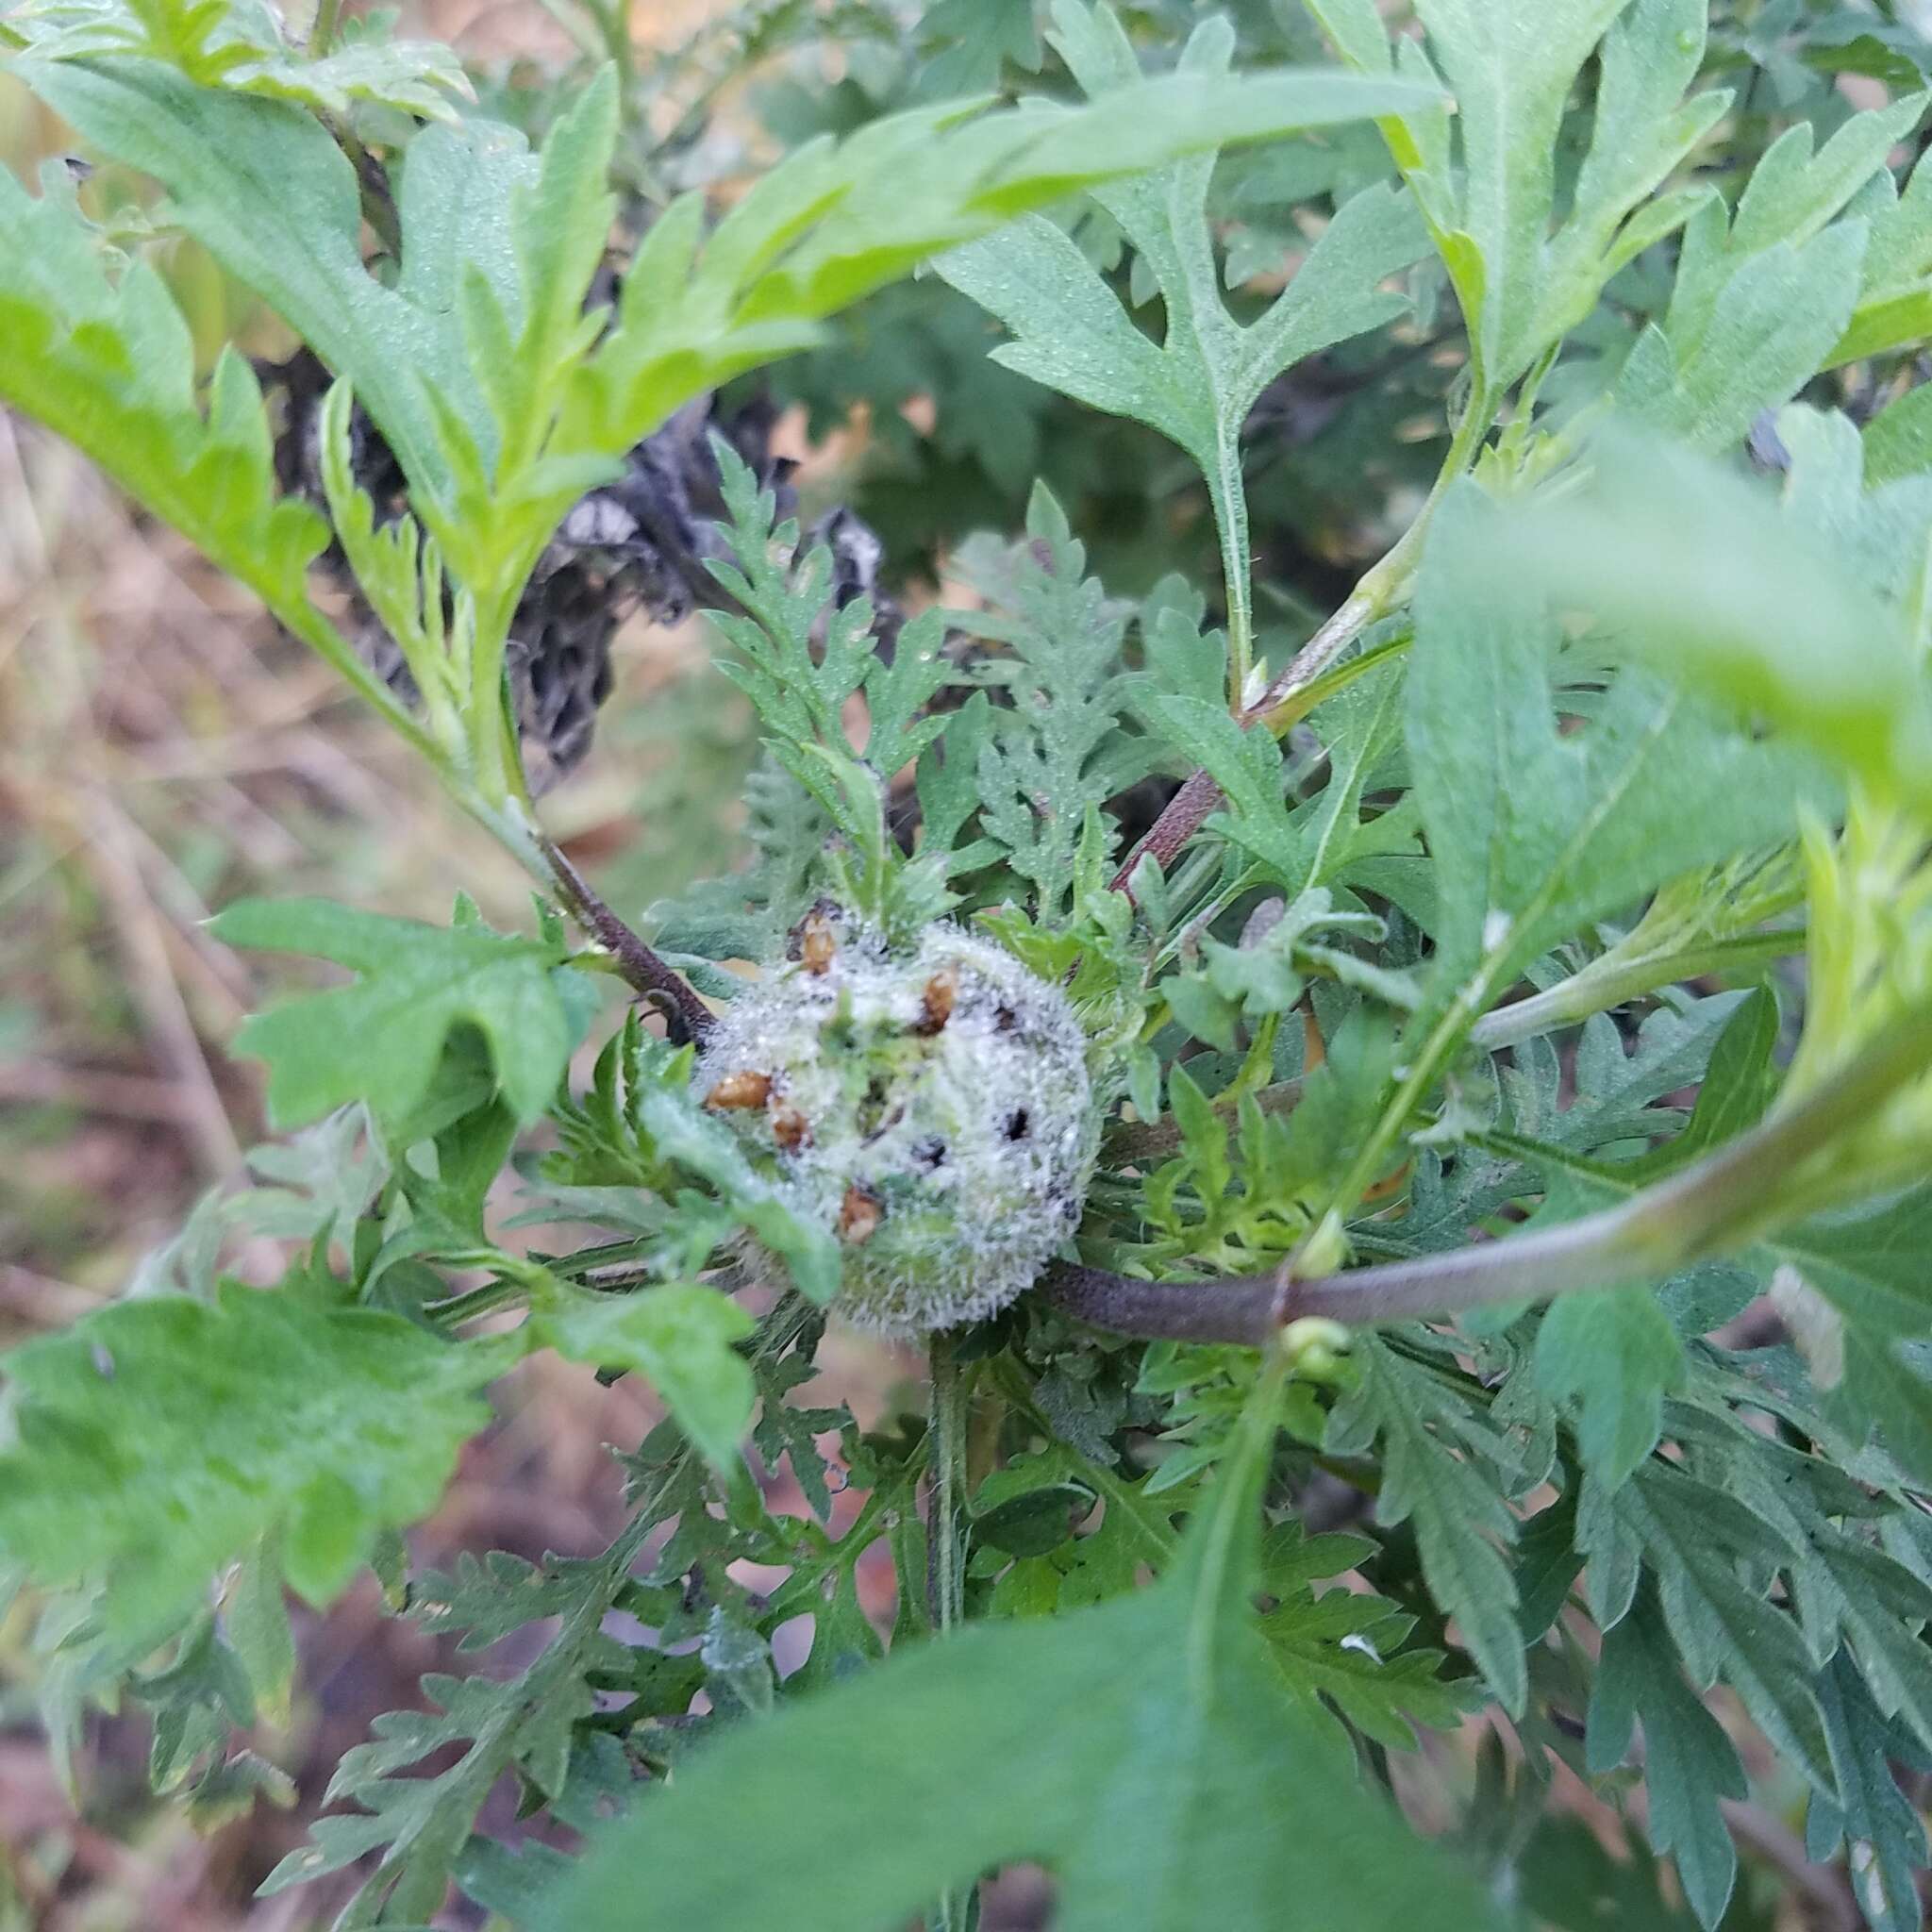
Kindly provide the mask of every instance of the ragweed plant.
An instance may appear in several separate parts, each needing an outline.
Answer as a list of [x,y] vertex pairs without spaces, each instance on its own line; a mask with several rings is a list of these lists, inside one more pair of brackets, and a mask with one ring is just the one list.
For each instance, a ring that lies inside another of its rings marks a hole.
[[[154,1778],[210,1816],[281,1786],[244,1735],[291,1694],[289,1593],[323,1605],[373,1566],[397,1612],[477,1649],[524,1632],[517,1674],[441,1676],[340,1764],[328,1810],[266,1890],[343,1874],[339,1926],[425,1925],[461,1897],[520,1926],[970,1926],[984,1872],[1042,1862],[1066,1927],[1767,1924],[1793,1887],[1890,1928],[1919,1924],[1919,1773],[1932,1758],[1932,993],[1931,394],[1932,170],[1910,167],[1932,55],[1901,17],[1625,0],[1327,0],[1181,21],[1188,8],[1007,5],[749,9],[668,135],[617,7],[572,15],[586,58],[541,99],[469,76],[447,50],[219,1],[75,0],[6,14],[7,64],[96,155],[160,191],[141,222],[111,220],[64,169],[0,185],[0,398],[69,439],[336,666],[532,874],[526,931],[265,900],[220,914],[226,943],[330,961],[352,976],[248,1022],[289,1187],[218,1191],[121,1302],[8,1357],[0,1556],[37,1602],[55,1748],[124,1691],[154,1712]],[[609,908],[544,828],[528,767],[534,589],[568,552],[641,543],[654,489],[762,732],[744,866],[651,909]],[[938,438],[1007,377],[1039,386],[1004,417],[1125,451],[1177,554],[1220,570],[1096,578],[1082,525],[1036,481],[1019,532],[945,532],[947,597],[908,620],[867,593],[879,544],[849,521],[804,529],[779,476],[694,431],[719,388],[787,358],[834,388],[868,316],[931,360]],[[497,1378],[536,1350],[650,1384],[667,1420],[621,1452],[630,1520],[599,1556],[413,1569],[405,1532],[431,1509]],[[808,138],[725,206],[687,185],[718,75],[823,36],[850,51],[841,139]],[[1353,476],[1386,541],[1324,610],[1270,573],[1317,520],[1282,504],[1268,437],[1341,369]],[[233,347],[204,371],[152,246],[188,235],[295,334],[332,383],[296,432]],[[828,1321],[916,1341],[931,1367],[925,1412],[869,1432],[810,1394]],[[1612,1860],[1559,1803],[1559,1766],[1618,1806],[1636,1857]],[[273,1289],[223,1278],[224,1241],[261,1227],[300,1242]],[[544,1831],[513,1850],[477,1826],[507,1779]],[[857,1565],[884,1545],[898,1583],[890,1630],[860,1607]],[[1449,1744],[1391,1759],[1480,1713],[1491,1738],[1461,1773]],[[774,1512],[757,1476],[785,1462],[810,1513]],[[330,614],[325,558],[383,646]],[[780,1680],[773,1635],[805,1618],[809,1649]]]

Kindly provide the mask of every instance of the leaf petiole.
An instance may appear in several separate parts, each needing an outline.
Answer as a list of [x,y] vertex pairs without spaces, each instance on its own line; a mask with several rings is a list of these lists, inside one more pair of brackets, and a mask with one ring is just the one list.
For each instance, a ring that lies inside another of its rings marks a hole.
[[[1473,465],[1496,417],[1496,403],[1476,392],[1458,420],[1447,454],[1429,494],[1407,529],[1271,683],[1236,715],[1244,727],[1264,722],[1278,737],[1321,701],[1311,693],[1339,657],[1368,627],[1397,608],[1410,595],[1424,541],[1435,509],[1450,487]],[[1112,890],[1127,892],[1134,867],[1149,853],[1166,868],[1223,802],[1221,788],[1204,769],[1194,771],[1170,800],[1147,834],[1130,850],[1110,883]],[[1353,663],[1336,672],[1322,694],[1327,696],[1362,673]],[[1234,574],[1230,567],[1230,662],[1236,662]],[[1373,662],[1407,647],[1407,637],[1377,647]],[[1231,558],[1227,521],[1217,516],[1223,527],[1224,558]]]
[[1486,1013],[1470,1030],[1471,1042],[1490,1052],[1515,1045],[1555,1028],[1573,1024],[1662,988],[1712,974],[1755,971],[1777,958],[1806,950],[1807,928],[1795,926],[1712,941],[1684,949],[1619,963],[1612,971],[1597,971],[1604,962],[1595,961],[1541,991]]

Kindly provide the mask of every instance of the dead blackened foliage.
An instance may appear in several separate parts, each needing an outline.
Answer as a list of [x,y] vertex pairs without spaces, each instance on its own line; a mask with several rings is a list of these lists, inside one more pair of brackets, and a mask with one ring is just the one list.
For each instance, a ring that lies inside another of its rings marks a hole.
[[[598,711],[612,689],[612,642],[619,626],[639,611],[662,626],[682,624],[696,608],[727,607],[729,597],[704,565],[724,549],[715,523],[724,513],[710,438],[721,435],[765,486],[778,491],[781,517],[796,514],[791,460],[773,451],[776,408],[761,394],[725,409],[715,393],[695,399],[629,451],[619,477],[588,492],[563,519],[529,580],[511,625],[506,658],[530,789],[539,793],[576,768],[590,752]],[[319,416],[332,377],[317,357],[303,348],[286,362],[261,371],[265,384],[279,388],[284,407],[275,464],[282,486],[323,505]],[[889,651],[902,621],[896,604],[876,581],[884,548],[868,525],[840,507],[818,520],[811,536],[833,553],[836,607],[870,597],[881,649]],[[400,650],[363,598],[339,546],[332,545],[321,562],[349,604],[348,630],[361,654],[391,687],[414,699],[414,686]],[[353,412],[350,436],[353,473],[385,522],[408,510],[407,488],[399,464],[359,405]]]

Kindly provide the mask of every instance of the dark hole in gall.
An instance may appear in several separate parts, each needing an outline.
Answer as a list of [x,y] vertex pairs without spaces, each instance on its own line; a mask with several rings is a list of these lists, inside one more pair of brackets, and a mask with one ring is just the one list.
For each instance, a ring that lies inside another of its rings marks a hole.
[[996,1009],[994,1017],[995,1031],[1002,1034],[1011,1033],[1016,1029],[1018,1022],[1017,1012],[1010,1007],[1002,1003]]
[[1029,1131],[1030,1118],[1027,1108],[1021,1108],[1008,1114],[1004,1126],[1005,1138],[1009,1141],[1018,1141],[1024,1140]]
[[911,1158],[918,1165],[928,1170],[935,1170],[944,1162],[946,1152],[944,1141],[937,1136],[928,1136],[917,1142],[911,1150]]

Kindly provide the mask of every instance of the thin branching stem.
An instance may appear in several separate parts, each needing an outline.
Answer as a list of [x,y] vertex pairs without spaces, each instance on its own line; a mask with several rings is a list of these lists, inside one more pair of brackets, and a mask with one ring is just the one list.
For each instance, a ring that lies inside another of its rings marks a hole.
[[1254,633],[1250,537],[1242,475],[1238,426],[1223,421],[1217,432],[1216,462],[1208,475],[1222,554],[1228,630],[1228,686],[1230,709],[1240,713],[1245,702],[1245,688],[1253,665]]
[[[1296,702],[1328,671],[1343,651],[1371,625],[1391,613],[1408,596],[1429,523],[1446,490],[1473,464],[1495,418],[1495,404],[1480,394],[1473,395],[1457,425],[1433,490],[1409,527],[1253,703],[1236,707],[1236,718],[1244,727],[1275,723],[1288,711],[1301,717],[1310,707]],[[1134,867],[1150,853],[1165,870],[1224,800],[1221,789],[1204,768],[1192,773],[1166,806],[1148,833],[1132,849],[1111,881],[1112,890],[1127,892]],[[1230,585],[1236,580],[1231,556],[1226,560]],[[1229,519],[1219,517],[1225,540]],[[1236,611],[1230,603],[1231,628]],[[1250,622],[1243,608],[1241,624]]]
[[[931,1413],[928,1440],[927,1578],[928,1618],[934,1634],[941,1637],[964,1622],[965,1499],[971,1369],[958,1358],[956,1335],[941,1330],[929,1339]],[[975,1920],[976,1884],[951,1889],[935,1903],[931,1932],[969,1932]]]
[[666,1013],[679,1040],[703,1040],[715,1019],[690,983],[664,960],[602,900],[554,840],[540,832],[537,842],[557,890],[573,915],[608,949],[625,982]]
[[332,51],[340,18],[341,0],[318,0],[315,15],[307,42],[307,52],[311,59],[323,59]]
[[929,1484],[927,1574],[929,1618],[935,1633],[952,1629],[964,1619],[964,1589],[961,1527],[964,1502],[968,1373],[958,1357],[956,1337],[943,1331],[933,1334],[930,1342],[931,1413],[928,1459]]
[[1757,972],[1774,960],[1806,949],[1807,929],[1796,926],[1718,940],[1632,960],[1611,971],[1599,970],[1598,961],[1540,992],[1485,1013],[1469,1031],[1470,1041],[1487,1051],[1500,1050],[1683,981],[1716,973]]
[[495,1312],[526,1297],[530,1291],[529,1281],[504,1275],[425,1306],[423,1313],[448,1329],[483,1315]]

